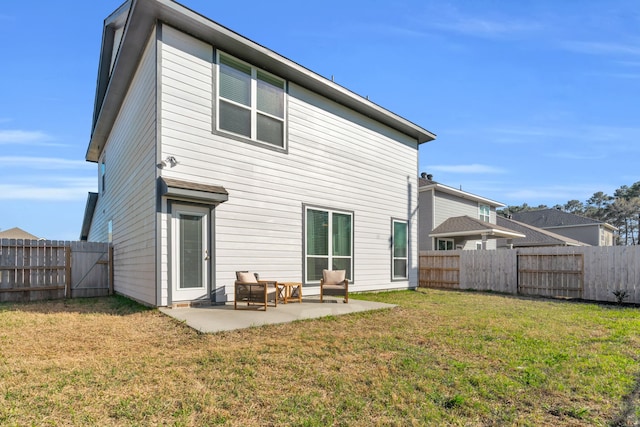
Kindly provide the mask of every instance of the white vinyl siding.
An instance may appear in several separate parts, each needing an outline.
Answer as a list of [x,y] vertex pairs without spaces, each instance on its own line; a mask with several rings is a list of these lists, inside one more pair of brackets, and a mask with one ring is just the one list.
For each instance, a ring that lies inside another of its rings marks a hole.
[[[423,202],[423,198],[428,197],[432,199],[428,203],[432,203],[434,214],[433,228],[435,228],[444,222],[448,218],[461,216],[465,215],[474,218],[481,218],[479,213],[481,204],[476,200],[471,200],[440,191],[436,190],[432,191],[424,191],[420,193],[422,209]],[[472,250],[476,249],[476,240],[466,240],[455,244],[461,245],[464,244],[463,249]],[[494,224],[496,223],[495,214],[495,207],[484,205],[489,207],[489,222]],[[496,239],[489,239],[487,242],[487,249],[496,249]],[[432,250],[430,246],[434,238],[429,238],[424,246],[421,246],[421,250]],[[437,246],[432,249],[438,250]],[[427,202],[424,202],[425,206]]]
[[154,32],[147,45],[137,71],[112,129],[105,148],[108,153],[109,169],[105,177],[106,192],[101,193],[98,200],[88,241],[108,241],[109,220],[112,220],[114,255],[114,290],[149,305],[156,305],[155,254],[155,205],[156,189],[155,185],[156,169],[155,145],[156,131],[156,37]]
[[[222,186],[229,192],[229,200],[215,207],[215,286],[232,299],[235,270],[255,271],[268,280],[303,281],[304,248],[303,205],[322,206],[353,213],[353,276],[357,279],[352,291],[395,289],[417,286],[417,221],[413,221],[417,204],[418,145],[415,140],[292,83],[288,84],[287,107],[288,151],[257,149],[255,145],[239,143],[222,132],[213,132],[215,69],[213,47],[169,27],[163,26],[161,94],[161,142],[159,159],[172,155],[179,161],[178,166],[160,170],[162,176]],[[409,232],[409,279],[403,282],[391,282],[391,268],[389,260],[390,218],[408,218],[411,225]],[[163,246],[167,245],[165,212],[163,216]],[[319,291],[318,286],[310,286],[309,295]]]

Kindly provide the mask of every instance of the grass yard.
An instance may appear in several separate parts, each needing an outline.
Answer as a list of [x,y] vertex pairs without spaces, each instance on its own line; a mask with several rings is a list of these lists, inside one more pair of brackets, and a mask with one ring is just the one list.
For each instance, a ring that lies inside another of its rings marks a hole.
[[23,304],[0,304],[0,425],[64,426],[69,425],[176,425],[300,425],[304,426],[509,425],[531,426],[634,425],[640,418],[638,399],[640,376],[640,309],[592,304],[517,298],[492,294],[422,290],[352,296],[397,304],[395,309],[205,335],[159,313],[118,297]]

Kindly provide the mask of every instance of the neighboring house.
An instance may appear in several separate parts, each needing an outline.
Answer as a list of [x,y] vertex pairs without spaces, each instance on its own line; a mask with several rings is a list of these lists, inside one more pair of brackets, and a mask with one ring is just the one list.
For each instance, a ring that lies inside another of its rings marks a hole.
[[305,295],[318,294],[323,268],[346,269],[351,291],[416,288],[418,260],[417,177],[419,145],[434,139],[433,133],[171,0],[129,0],[105,20],[100,60],[93,125],[86,160],[98,163],[99,192],[89,194],[81,235],[90,241],[111,241],[114,246],[114,291],[152,306],[170,306],[183,301],[225,302],[232,299],[236,270],[258,271],[264,279],[303,282]]
[[0,232],[0,239],[12,239],[33,240],[40,240],[40,238],[17,227],[6,230]]
[[546,209],[518,212],[512,214],[512,219],[533,226],[585,243],[592,246],[610,246],[614,245],[614,234],[617,228],[607,223],[560,210],[561,209]]
[[525,237],[505,239],[497,239],[497,245],[498,249],[505,248],[509,249],[513,248],[532,247],[565,246],[590,246],[585,243],[542,229],[507,218],[501,215],[497,215],[497,224],[503,227],[522,233]]
[[423,173],[419,181],[419,247],[420,251],[429,250],[446,250],[463,249],[467,250],[486,249],[497,249],[496,238],[508,238],[525,237],[521,233],[496,225],[496,208],[505,206],[502,203],[444,185],[433,180],[431,175]]

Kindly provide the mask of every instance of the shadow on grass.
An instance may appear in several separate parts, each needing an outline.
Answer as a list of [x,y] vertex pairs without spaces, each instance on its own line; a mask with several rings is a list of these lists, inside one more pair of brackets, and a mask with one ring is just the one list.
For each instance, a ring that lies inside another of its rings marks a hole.
[[124,316],[146,311],[153,309],[122,296],[114,295],[115,296],[88,298],[82,298],[58,300],[49,300],[30,302],[8,302],[0,303],[0,313],[9,311],[41,313],[45,314],[54,313],[78,313],[82,314],[95,313]]
[[635,389],[623,400],[623,408],[621,413],[616,417],[614,419],[610,425],[612,427],[640,426],[640,374],[636,379]]
[[426,294],[430,290],[455,293],[474,293],[488,295],[499,296],[510,299],[530,301],[543,301],[563,303],[584,304],[589,304],[614,308],[640,308],[640,304],[610,301],[602,301],[588,300],[580,298],[573,298],[558,296],[529,295],[517,294],[488,290],[465,289],[443,288],[430,288],[420,287],[415,289],[416,292]]

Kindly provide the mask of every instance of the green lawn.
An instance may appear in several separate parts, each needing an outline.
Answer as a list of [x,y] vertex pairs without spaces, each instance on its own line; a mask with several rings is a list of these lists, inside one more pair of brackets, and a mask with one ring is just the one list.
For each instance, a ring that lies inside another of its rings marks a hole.
[[198,333],[172,319],[119,297],[23,304],[0,304],[0,425],[179,425],[296,425],[311,426],[342,425],[368,426],[373,425],[525,425],[632,425],[640,419],[637,396],[640,373],[640,309],[614,306],[519,298],[492,294],[422,290],[352,296],[396,304],[394,309],[207,335]]

